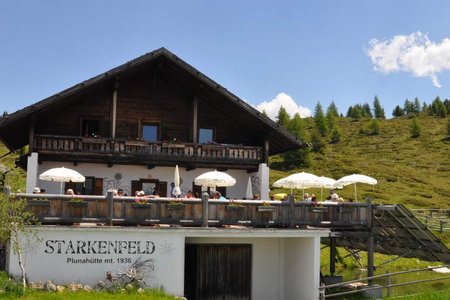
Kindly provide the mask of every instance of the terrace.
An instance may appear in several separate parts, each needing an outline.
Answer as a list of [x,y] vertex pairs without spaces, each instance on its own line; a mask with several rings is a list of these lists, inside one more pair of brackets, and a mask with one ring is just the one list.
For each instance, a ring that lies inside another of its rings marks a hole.
[[145,198],[127,197],[113,197],[111,193],[106,196],[91,196],[79,195],[75,196],[61,195],[12,194],[17,198],[26,198],[31,209],[42,224],[64,224],[87,223],[128,226],[164,224],[182,226],[216,226],[235,225],[251,227],[270,227],[275,228],[292,227],[304,227],[308,226],[360,230],[364,230],[369,226],[372,212],[372,205],[370,201],[366,203],[315,203],[295,202],[292,197],[287,201],[233,200],[212,200],[205,194],[202,199]]

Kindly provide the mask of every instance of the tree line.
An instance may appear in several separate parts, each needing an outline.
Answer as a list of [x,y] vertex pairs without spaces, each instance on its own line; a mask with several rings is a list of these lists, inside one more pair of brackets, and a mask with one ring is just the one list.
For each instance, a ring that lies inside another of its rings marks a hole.
[[[343,134],[341,129],[336,122],[336,118],[342,117],[333,100],[325,112],[319,101],[315,108],[313,117],[314,125],[309,132],[306,129],[305,120],[300,117],[299,113],[296,113],[291,117],[285,108],[281,106],[276,117],[276,123],[283,127],[300,140],[306,143],[310,146],[298,150],[290,151],[282,155],[284,161],[283,168],[309,167],[311,165],[310,152],[322,152],[327,143],[337,143],[341,141]],[[450,114],[450,101],[446,99],[443,101],[437,96],[429,106],[426,102],[421,103],[417,97],[412,101],[406,100],[402,108],[398,104],[393,112],[394,118],[405,116],[413,118],[410,127],[410,136],[417,139],[421,134],[421,127],[416,117],[414,116],[425,115],[440,117],[445,117]],[[370,135],[378,135],[381,131],[380,125],[378,120],[382,119],[386,119],[385,111],[376,95],[373,101],[373,108],[367,103],[350,106],[347,111],[346,117],[353,119],[351,120],[369,119],[367,126],[361,129],[359,133]],[[447,133],[450,139],[450,120],[449,118]],[[267,116],[267,112],[263,111],[263,115]]]

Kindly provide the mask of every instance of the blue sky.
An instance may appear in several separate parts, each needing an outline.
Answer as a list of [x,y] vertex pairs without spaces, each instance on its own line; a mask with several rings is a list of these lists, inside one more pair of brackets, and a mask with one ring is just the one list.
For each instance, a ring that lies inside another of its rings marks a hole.
[[165,47],[193,66],[255,107],[276,111],[284,104],[292,115],[296,110],[307,116],[319,101],[326,108],[333,100],[344,115],[350,105],[367,102],[372,106],[374,95],[378,96],[389,117],[395,105],[416,97],[429,103],[438,95],[443,99],[450,97],[450,17],[450,1],[323,1],[147,1],[85,0],[71,1],[43,0],[38,1],[2,0],[0,6],[0,111],[13,112],[157,48]]

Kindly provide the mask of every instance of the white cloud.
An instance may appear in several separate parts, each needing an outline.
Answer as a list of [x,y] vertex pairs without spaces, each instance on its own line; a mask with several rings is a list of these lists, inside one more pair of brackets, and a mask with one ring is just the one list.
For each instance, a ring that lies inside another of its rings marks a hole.
[[441,87],[439,80],[437,75],[444,71],[450,70],[450,39],[446,38],[439,43],[431,42],[427,35],[420,32],[416,32],[409,35],[398,35],[389,40],[380,41],[376,39],[372,39],[369,43],[368,55],[371,59],[374,66],[374,70],[383,73],[390,73],[403,71],[412,73],[416,77],[429,77],[432,81],[434,86]]
[[282,92],[283,93],[279,93],[273,100],[263,102],[255,106],[261,113],[263,109],[272,120],[276,120],[276,115],[277,117],[280,107],[283,106],[292,118],[297,112],[302,117],[307,117],[311,116],[311,110],[305,107],[297,105],[293,98],[287,94]]

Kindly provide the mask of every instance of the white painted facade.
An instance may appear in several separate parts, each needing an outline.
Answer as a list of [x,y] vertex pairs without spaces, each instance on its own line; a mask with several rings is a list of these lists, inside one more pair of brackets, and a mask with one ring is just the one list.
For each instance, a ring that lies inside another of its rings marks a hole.
[[[171,184],[174,180],[174,167],[156,167],[150,170],[146,166],[126,165],[114,165],[110,167],[106,164],[78,163],[75,167],[72,163],[53,162],[45,161],[41,164],[38,164],[38,153],[33,153],[28,158],[27,181],[26,193],[32,193],[34,187],[44,188],[48,194],[56,194],[60,193],[60,183],[56,182],[50,182],[39,180],[39,175],[49,169],[63,166],[77,171],[85,176],[92,176],[98,178],[103,178],[103,194],[106,194],[108,189],[117,189],[122,188],[127,195],[131,195],[131,181],[142,179],[156,179],[167,182],[167,196],[171,195]],[[260,164],[258,172],[248,173],[244,170],[229,169],[225,172],[236,179],[236,185],[227,188],[227,197],[234,199],[241,199],[245,197],[248,180],[250,176],[252,183],[253,194],[260,194],[262,199],[269,199],[269,167],[265,164]],[[201,174],[213,170],[200,168],[188,171],[184,168],[179,168],[181,183],[180,188],[184,196],[188,190],[192,190],[192,185],[195,178]]]
[[[185,244],[250,244],[252,248],[252,279],[251,298],[261,300],[319,299],[320,277],[320,238],[328,235],[329,230],[267,229],[182,228],[91,227],[40,226],[35,228],[42,240],[30,246],[25,246],[25,258],[28,280],[33,281],[52,280],[59,284],[77,282],[94,285],[100,280],[104,280],[106,271],[124,271],[129,264],[140,257],[153,260],[154,269],[146,280],[150,286],[163,286],[166,291],[175,295],[184,295],[184,274]],[[16,255],[8,255],[8,272],[17,277],[20,273]],[[118,249],[116,243],[122,243]]]

